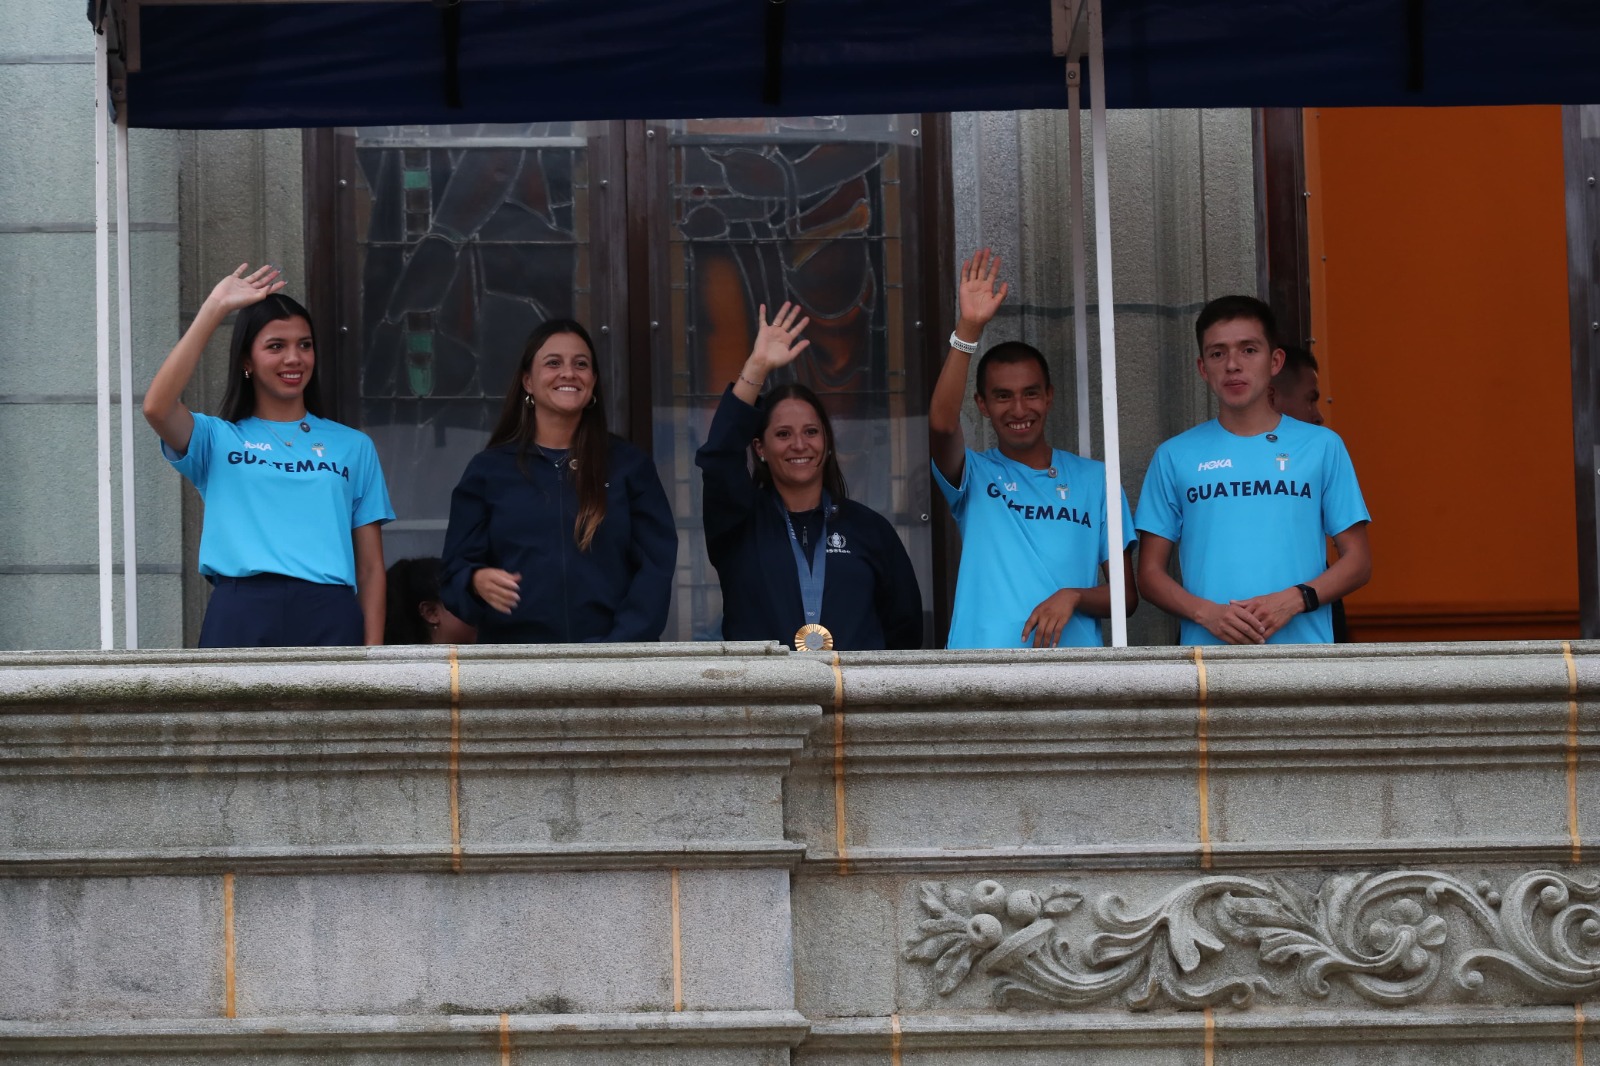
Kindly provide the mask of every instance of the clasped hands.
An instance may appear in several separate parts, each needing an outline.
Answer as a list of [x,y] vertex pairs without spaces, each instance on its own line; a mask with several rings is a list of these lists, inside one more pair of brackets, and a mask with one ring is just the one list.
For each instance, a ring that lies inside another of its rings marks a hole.
[[1289,620],[1304,610],[1304,599],[1295,588],[1226,603],[1208,603],[1198,614],[1196,621],[1227,644],[1263,644],[1286,625]]

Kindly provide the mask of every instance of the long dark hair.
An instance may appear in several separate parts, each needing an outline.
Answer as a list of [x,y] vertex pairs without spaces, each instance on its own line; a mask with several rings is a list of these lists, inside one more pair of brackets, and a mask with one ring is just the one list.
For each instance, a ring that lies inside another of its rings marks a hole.
[[[309,313],[300,303],[281,293],[274,293],[236,313],[229,349],[229,374],[219,416],[227,421],[236,422],[253,416],[256,405],[255,387],[244,375],[244,363],[250,354],[254,339],[268,323],[300,317],[306,321],[311,332],[313,351],[317,350],[314,324]],[[319,416],[323,413],[314,362],[302,398],[308,412]]]
[[440,559],[436,557],[421,557],[398,560],[387,570],[384,644],[431,644],[432,638],[429,626],[419,610],[423,602],[440,602],[439,581]]
[[[789,382],[775,387],[761,398],[759,405],[762,418],[756,439],[763,438],[777,404],[788,399],[795,399],[806,403],[816,412],[824,437],[823,486],[835,504],[848,498],[846,482],[837,459],[837,448],[831,420],[817,395],[807,387],[797,382]],[[768,464],[759,461],[752,442],[750,449],[753,480],[763,488],[772,488],[772,480]]]
[[550,319],[535,329],[528,339],[505,398],[498,421],[491,434],[488,448],[517,442],[519,466],[523,467],[536,439],[537,408],[528,403],[528,394],[522,384],[536,354],[551,337],[568,334],[579,337],[589,350],[594,383],[591,403],[583,409],[571,448],[579,506],[573,534],[580,551],[588,551],[598,528],[606,516],[606,478],[608,470],[610,445],[602,386],[602,375],[594,343],[584,326],[572,319]]

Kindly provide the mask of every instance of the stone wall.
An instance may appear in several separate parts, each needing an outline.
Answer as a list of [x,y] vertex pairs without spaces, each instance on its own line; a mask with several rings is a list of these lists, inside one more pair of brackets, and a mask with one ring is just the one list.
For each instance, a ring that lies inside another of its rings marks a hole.
[[[100,646],[97,471],[112,462],[118,643],[123,632],[119,381],[113,368],[112,454],[100,456],[96,428],[96,313],[94,208],[94,40],[82,5],[30,0],[4,0],[0,10],[0,264],[0,319],[8,331],[0,360],[0,450],[8,459],[0,490],[0,634],[0,648],[89,648]],[[134,129],[129,144],[134,403],[173,343],[178,281],[178,227],[175,134]],[[167,469],[141,416],[135,411],[135,464],[141,639],[148,645],[180,644],[181,529]],[[112,353],[116,360],[116,284],[112,281]],[[107,212],[115,212],[109,181]],[[112,234],[113,267],[119,235]]]
[[9,1062],[238,1063],[1045,1063],[1081,1055],[1113,1063],[1569,1063],[1585,1038],[1582,1004],[1600,990],[1600,880],[1590,860],[1600,789],[1595,762],[1600,645],[1444,645],[991,654],[794,655],[760,644],[599,648],[258,652],[2,657],[0,695],[0,1056]]

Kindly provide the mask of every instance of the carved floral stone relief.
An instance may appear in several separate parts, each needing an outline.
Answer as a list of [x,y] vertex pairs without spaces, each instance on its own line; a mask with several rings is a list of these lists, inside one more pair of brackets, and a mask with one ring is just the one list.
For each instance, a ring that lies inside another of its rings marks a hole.
[[1101,892],[1089,905],[1077,885],[1009,889],[992,879],[965,888],[943,882],[923,882],[919,901],[925,914],[903,952],[907,961],[932,967],[932,988],[947,997],[968,982],[986,980],[997,1006],[1074,1009],[1119,999],[1134,1010],[1161,1006],[1192,1010],[1222,1003],[1245,1009],[1260,998],[1302,994],[1312,1000],[1326,999],[1340,986],[1373,1005],[1403,1006],[1432,998],[1573,1002],[1600,992],[1600,882],[1542,869],[1518,876],[1501,891],[1488,881],[1471,883],[1453,874],[1421,871],[1333,875],[1312,890],[1286,878],[1209,875],[1184,882],[1145,910],[1130,909],[1119,895]]

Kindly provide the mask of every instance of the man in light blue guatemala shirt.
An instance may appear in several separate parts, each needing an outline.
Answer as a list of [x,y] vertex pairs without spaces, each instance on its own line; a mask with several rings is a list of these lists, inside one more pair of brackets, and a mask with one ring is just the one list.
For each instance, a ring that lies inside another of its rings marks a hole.
[[[999,446],[980,453],[966,447],[960,413],[969,365],[983,330],[1004,299],[1009,286],[997,283],[999,260],[985,249],[964,263],[959,290],[959,317],[930,405],[929,420],[933,478],[949,504],[962,535],[963,546],[948,644],[951,649],[1104,645],[1098,620],[1111,615],[1110,587],[1103,582],[1109,555],[1104,464],[1052,447],[1045,438],[1045,420],[1054,399],[1047,365],[1040,351],[1018,341],[994,345],[978,363],[975,398],[979,411],[994,427]],[[1123,557],[1128,612],[1138,604],[1131,558]],[[1134,542],[1133,523],[1125,495],[1120,493],[1125,548]]]
[[[1275,323],[1269,306],[1250,296],[1230,296],[1211,301],[1197,317],[1198,371],[1220,403],[1218,417],[1164,442],[1156,451],[1146,476],[1136,520],[1140,536],[1139,582],[1148,600],[1180,619],[1181,643],[1195,645],[1262,643],[1332,643],[1331,603],[1360,588],[1370,579],[1369,516],[1345,445],[1333,431],[1279,413],[1273,408],[1270,385],[1284,364],[1285,352],[1274,345]],[[1182,584],[1167,571],[1173,545],[1178,547]],[[1339,557],[1330,567],[1327,560],[1326,538],[1332,537]]]

